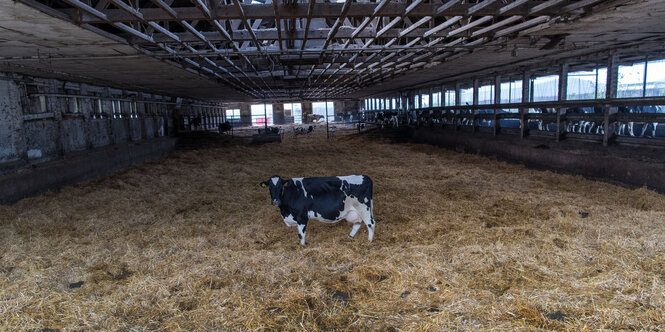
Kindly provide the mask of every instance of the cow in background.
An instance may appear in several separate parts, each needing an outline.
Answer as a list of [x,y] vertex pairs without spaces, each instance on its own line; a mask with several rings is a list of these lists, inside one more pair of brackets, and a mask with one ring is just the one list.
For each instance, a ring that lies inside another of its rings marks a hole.
[[277,135],[281,132],[280,131],[279,127],[274,127],[268,126],[270,127],[263,128],[259,128],[258,130],[258,134],[261,135]]
[[[618,132],[620,135],[638,137],[656,137],[657,135],[658,123],[654,122],[625,122],[620,124]],[[631,113],[664,113],[664,109],[659,106],[639,106],[625,107],[623,106],[618,108],[618,113],[630,114]],[[635,129],[638,129],[640,134],[637,136]]]
[[299,126],[293,128],[294,134],[294,136],[303,135],[307,135],[311,133],[313,131],[314,127],[310,125],[307,128]]
[[225,122],[218,124],[218,130],[219,134],[223,134],[224,133],[232,130],[232,125],[229,121],[225,121]]

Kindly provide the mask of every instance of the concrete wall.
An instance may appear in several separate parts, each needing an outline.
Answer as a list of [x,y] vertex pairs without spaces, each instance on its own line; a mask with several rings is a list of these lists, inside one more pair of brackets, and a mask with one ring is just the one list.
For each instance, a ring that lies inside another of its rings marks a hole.
[[7,163],[20,160],[26,157],[25,155],[26,151],[25,146],[23,128],[23,115],[20,103],[20,96],[18,86],[16,83],[10,80],[4,80],[0,79],[0,163]]
[[349,121],[358,120],[359,105],[359,101],[355,100],[345,100],[341,101],[334,101],[335,119],[338,120]]
[[303,123],[307,123],[307,121],[308,117],[305,115],[309,114],[313,114],[313,107],[311,102],[302,102],[301,106],[302,110],[302,119]]
[[591,152],[587,153],[571,152],[542,144],[526,143],[518,139],[508,140],[502,140],[465,133],[444,131],[439,129],[419,128],[412,133],[412,138],[415,142],[432,144],[458,151],[496,157],[503,160],[522,163],[530,167],[541,169],[546,169],[579,175],[594,179],[604,179],[630,186],[637,187],[646,186],[660,192],[665,192],[665,164],[658,162],[648,162],[619,157],[617,152],[606,150],[601,154]]
[[[0,174],[14,171],[18,165],[29,165],[61,158],[72,152],[103,147],[107,145],[141,141],[175,133],[173,116],[178,107],[173,97],[110,88],[14,74],[0,73]],[[185,100],[191,104],[197,101]]]
[[67,185],[74,184],[86,180],[99,178],[110,172],[120,170],[131,165],[155,159],[165,155],[172,151],[176,142],[176,138],[164,137],[154,140],[110,146],[83,153],[76,154],[55,162],[43,163],[23,172],[0,175],[0,204],[9,204],[23,198],[50,190],[55,190]]
[[285,119],[284,108],[284,104],[282,103],[274,103],[276,104],[272,104],[273,110],[273,123],[277,125],[286,124]]

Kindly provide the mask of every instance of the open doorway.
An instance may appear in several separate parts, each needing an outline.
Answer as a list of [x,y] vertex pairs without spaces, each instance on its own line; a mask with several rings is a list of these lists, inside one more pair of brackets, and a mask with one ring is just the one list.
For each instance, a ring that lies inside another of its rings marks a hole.
[[326,114],[326,108],[327,106],[328,122],[333,122],[334,120],[334,113],[335,115],[334,107],[334,103],[332,102],[316,102],[312,103],[313,113],[314,114],[323,116],[325,120]]

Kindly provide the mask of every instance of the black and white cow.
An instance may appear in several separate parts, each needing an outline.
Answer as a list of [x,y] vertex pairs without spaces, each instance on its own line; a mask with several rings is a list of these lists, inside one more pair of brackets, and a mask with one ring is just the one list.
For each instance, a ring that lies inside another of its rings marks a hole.
[[269,126],[265,128],[259,128],[258,130],[258,134],[261,135],[277,135],[281,132],[280,131],[279,127],[273,127]]
[[343,219],[353,224],[349,237],[353,238],[363,223],[367,226],[369,242],[373,240],[375,225],[373,217],[373,182],[367,175],[356,175],[342,176],[282,179],[279,175],[275,175],[266,181],[260,183],[260,187],[269,188],[272,204],[280,208],[281,216],[288,227],[297,227],[302,246],[306,244],[305,240],[307,223],[312,219],[327,223],[335,223]]
[[307,128],[299,126],[293,128],[294,134],[294,136],[296,136],[304,134],[308,134],[312,132],[314,128],[314,127],[310,125]]

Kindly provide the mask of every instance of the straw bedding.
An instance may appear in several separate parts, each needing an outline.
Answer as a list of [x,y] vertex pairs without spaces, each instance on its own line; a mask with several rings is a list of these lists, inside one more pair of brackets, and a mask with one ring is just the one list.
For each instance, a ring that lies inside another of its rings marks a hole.
[[[300,137],[258,147],[230,146],[178,152],[163,160],[138,166],[96,181],[0,207],[0,331],[54,329],[71,330],[334,330],[543,329],[665,329],[665,197],[645,189],[633,190],[572,176],[556,174],[422,145],[394,145],[356,137],[327,141],[322,137]],[[359,174],[367,174],[374,179],[376,231],[375,242],[369,243],[363,230],[353,239],[346,238],[351,227],[344,222],[332,225],[313,222],[308,228],[308,246],[300,247],[295,230],[285,226],[259,182],[276,173],[284,177]]]

